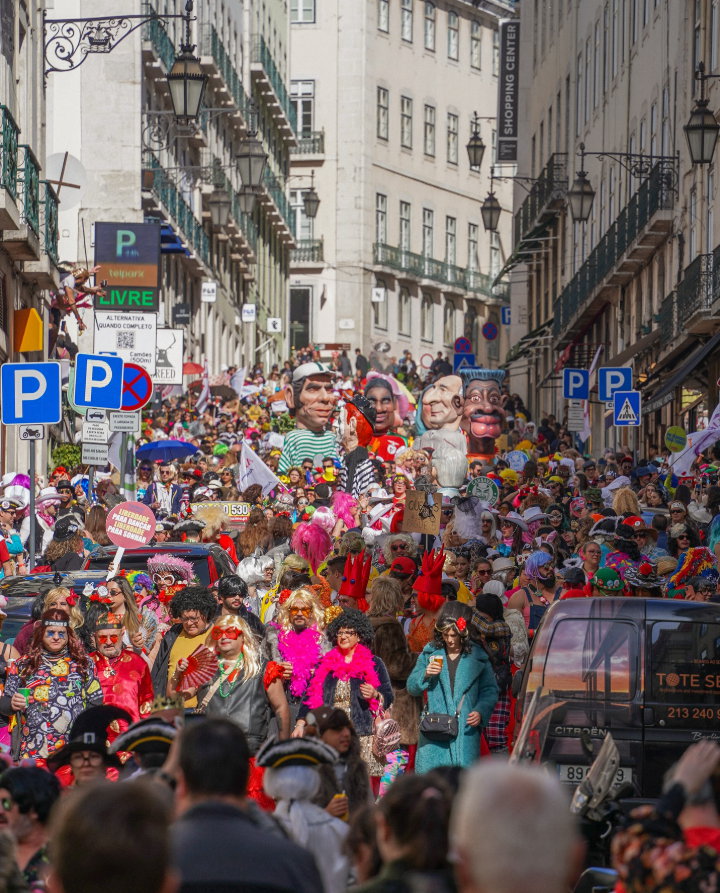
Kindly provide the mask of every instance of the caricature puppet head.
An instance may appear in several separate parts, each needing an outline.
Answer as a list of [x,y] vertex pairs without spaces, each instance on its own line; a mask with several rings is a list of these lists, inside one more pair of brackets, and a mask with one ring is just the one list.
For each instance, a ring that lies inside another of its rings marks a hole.
[[458,375],[453,374],[440,377],[422,392],[421,399],[420,419],[422,424],[417,426],[420,434],[425,430],[444,430],[455,431],[459,428],[463,404],[462,391],[462,378]]
[[315,362],[303,363],[295,369],[292,376],[292,383],[285,388],[285,398],[291,414],[295,417],[296,427],[319,433],[323,432],[331,419],[337,398],[332,389],[332,371],[324,364]]
[[505,376],[505,371],[480,368],[474,368],[461,371],[464,396],[460,426],[468,438],[468,453],[473,454],[482,454],[493,455],[495,450],[495,440],[500,436],[506,425],[504,406],[507,398],[501,392],[500,386]]

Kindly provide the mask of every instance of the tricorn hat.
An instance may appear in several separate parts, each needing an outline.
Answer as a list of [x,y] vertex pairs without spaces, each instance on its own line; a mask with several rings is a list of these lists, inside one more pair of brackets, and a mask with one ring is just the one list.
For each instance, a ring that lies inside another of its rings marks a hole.
[[125,709],[112,705],[100,705],[90,707],[78,714],[72,725],[68,742],[65,746],[48,756],[47,765],[52,772],[69,763],[73,753],[88,751],[101,754],[107,766],[120,768],[121,763],[117,756],[109,753],[107,745],[107,730],[109,725],[117,720],[132,721],[132,717]]

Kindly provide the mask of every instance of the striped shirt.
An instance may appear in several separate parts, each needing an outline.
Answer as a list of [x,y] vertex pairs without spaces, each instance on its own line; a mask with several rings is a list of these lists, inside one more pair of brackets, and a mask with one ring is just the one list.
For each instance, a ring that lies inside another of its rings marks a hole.
[[303,460],[310,459],[314,462],[316,458],[330,457],[334,458],[338,456],[337,442],[334,434],[329,431],[318,433],[305,429],[295,429],[285,435],[282,452],[278,467],[278,473],[285,474],[292,466],[300,466]]

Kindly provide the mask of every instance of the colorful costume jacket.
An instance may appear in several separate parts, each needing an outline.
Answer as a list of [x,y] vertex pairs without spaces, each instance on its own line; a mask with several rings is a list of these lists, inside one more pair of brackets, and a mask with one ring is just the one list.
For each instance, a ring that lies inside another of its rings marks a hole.
[[147,663],[141,656],[130,650],[124,649],[117,658],[110,659],[97,652],[90,653],[103,694],[103,703],[115,705],[127,710],[134,722],[149,715],[154,695],[151,676]]
[[37,670],[31,675],[22,675],[28,663],[27,657],[23,657],[9,667],[5,691],[5,695],[10,698],[22,688],[30,688],[31,694],[26,710],[15,714],[16,720],[20,726],[18,758],[44,758],[67,743],[70,728],[77,715],[88,707],[103,703],[103,694],[95,672],[94,664],[90,661],[87,670],[83,672],[76,662],[66,654],[55,656],[44,654]]

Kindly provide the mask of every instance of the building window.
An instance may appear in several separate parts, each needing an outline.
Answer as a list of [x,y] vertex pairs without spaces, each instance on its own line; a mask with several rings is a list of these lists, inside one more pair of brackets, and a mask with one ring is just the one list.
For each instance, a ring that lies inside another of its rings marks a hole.
[[410,251],[411,239],[411,206],[409,202],[404,201],[400,201],[399,218],[400,223],[399,238],[399,246],[402,251]]
[[313,239],[314,236],[313,227],[314,220],[306,216],[304,206],[304,190],[300,189],[292,189],[290,192],[290,203],[295,212],[295,238],[300,241]]
[[447,120],[447,162],[454,165],[458,165],[458,115],[452,113],[448,113]]
[[657,103],[652,103],[650,111],[650,155],[658,155],[657,148]]
[[479,271],[479,254],[478,250],[479,228],[478,224],[472,223],[468,223],[468,239],[467,262],[467,269],[474,271]]
[[424,7],[424,46],[426,50],[435,51],[435,20],[436,12],[434,3],[426,1]]
[[315,82],[312,80],[292,81],[290,95],[291,103],[295,110],[299,136],[310,136],[313,130],[314,116],[314,88]]
[[410,294],[406,287],[401,287],[398,296],[398,330],[399,334],[410,336],[411,330]]
[[714,171],[710,168],[707,174],[706,183],[707,187],[705,204],[706,210],[705,232],[706,244],[706,251],[709,253],[713,251],[714,243]]
[[447,44],[447,54],[449,59],[457,61],[459,58],[459,18],[456,12],[450,11],[448,15]]
[[693,53],[692,70],[693,74],[697,70],[698,64],[702,57],[702,4],[701,0],[695,0],[694,5],[693,47]]
[[378,192],[376,195],[376,237],[375,241],[379,243],[387,243],[387,196]]
[[492,75],[497,77],[499,73],[499,34],[496,29],[493,33],[493,46],[492,69]]
[[403,41],[412,43],[413,39],[413,4],[414,0],[402,0],[401,13],[401,37]]
[[445,346],[452,347],[456,338],[455,333],[455,306],[453,302],[449,300],[445,302],[443,314],[443,339]]
[[292,24],[315,23],[315,0],[291,0],[290,7],[290,19]]
[[664,86],[662,96],[662,111],[661,154],[667,154],[669,148],[670,132],[669,113],[670,115],[669,104],[669,86]]
[[718,35],[718,0],[712,0],[710,19],[710,72],[716,72],[718,65],[718,39],[720,39],[720,35]]
[[377,139],[388,140],[389,117],[389,92],[386,88],[377,87]]
[[423,208],[423,215],[422,248],[422,252],[425,257],[433,257],[434,220],[434,213],[431,209]]
[[456,238],[457,222],[455,217],[446,216],[445,253],[445,259],[446,263],[455,266],[457,261]]
[[412,149],[412,122],[413,102],[411,98],[403,96],[401,99],[401,146],[408,149]]
[[619,29],[620,25],[619,20],[619,0],[612,0],[611,35],[611,74],[613,79],[617,75],[619,62]]
[[471,24],[470,49],[470,64],[472,68],[480,70],[481,65],[482,28],[479,22],[473,21]]
[[435,107],[429,105],[425,105],[424,110],[424,153],[431,157],[435,157],[435,116],[436,114]]
[[432,297],[427,293],[423,291],[421,303],[421,339],[425,341],[432,341],[434,337],[433,315],[434,307]]
[[493,279],[496,277],[500,270],[501,266],[501,259],[500,238],[498,232],[490,232],[490,274]]
[[376,328],[387,330],[388,326],[388,303],[387,296],[388,292],[385,281],[381,279],[376,279],[375,287],[384,289],[385,293],[385,300],[381,301],[372,301],[373,326]]
[[379,30],[385,32],[389,32],[389,0],[377,0],[378,5],[377,14],[377,25]]

